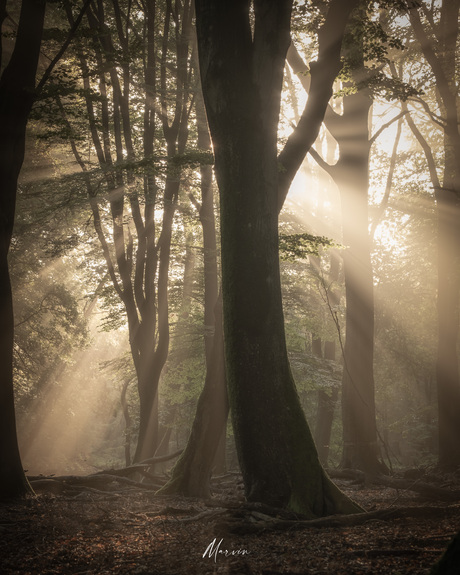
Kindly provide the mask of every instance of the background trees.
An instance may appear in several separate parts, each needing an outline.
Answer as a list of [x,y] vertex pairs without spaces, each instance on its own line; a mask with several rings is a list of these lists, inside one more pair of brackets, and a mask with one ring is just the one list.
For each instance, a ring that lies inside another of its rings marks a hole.
[[[188,124],[193,98],[193,74],[191,62],[191,3],[186,1],[179,11],[169,3],[160,10],[153,1],[146,3],[143,9],[131,10],[131,5],[114,2],[108,4],[100,1],[91,5],[88,11],[88,31],[92,41],[88,44],[81,39],[74,58],[79,65],[83,86],[78,104],[85,107],[91,141],[96,153],[99,170],[95,179],[91,172],[95,167],[92,158],[83,153],[67,106],[75,106],[75,100],[58,96],[55,102],[70,136],[70,143],[75,160],[82,171],[93,216],[94,227],[102,250],[113,289],[122,302],[128,323],[130,347],[137,378],[140,406],[139,434],[134,460],[139,461],[153,456],[159,444],[158,429],[158,387],[161,373],[167,358],[170,340],[168,291],[173,223],[178,202],[181,179],[181,166],[175,159],[184,154],[188,135]],[[161,16],[162,37],[160,42],[155,32],[159,12]],[[73,21],[71,6],[67,3],[66,8],[69,21]],[[108,191],[108,205],[100,190],[101,185]],[[114,30],[109,27],[109,20],[114,23]],[[157,140],[160,128],[163,137]],[[107,207],[111,214],[107,220]]]
[[439,464],[445,468],[456,468],[460,463],[460,451],[458,440],[460,429],[458,414],[460,407],[460,385],[458,357],[459,303],[460,281],[460,235],[458,223],[460,212],[460,169],[459,165],[460,151],[459,110],[457,49],[458,51],[460,1],[446,1],[428,8],[410,7],[409,16],[415,37],[429,66],[432,77],[430,84],[435,82],[436,96],[435,112],[428,107],[429,113],[437,116],[437,126],[442,129],[444,153],[441,183],[435,176],[433,183],[437,209],[438,271],[437,301],[438,311],[438,348],[436,372],[438,401],[439,433]]
[[[122,464],[137,444],[136,460],[152,456],[157,448],[173,451],[186,445],[203,382],[217,383],[213,351],[220,327],[214,320],[217,301],[219,249],[214,240],[221,223],[213,202],[211,147],[199,88],[191,6],[186,2],[113,2],[92,1],[77,40],[58,63],[32,113],[33,126],[20,191],[20,211],[10,259],[16,300],[15,370],[22,445],[41,442],[38,425],[49,418],[58,391],[70,384],[70,371],[83,372],[79,362],[93,366],[85,382],[77,382],[64,410],[69,414],[87,393],[88,429],[97,430],[86,465]],[[330,46],[331,30],[344,30],[346,3],[324,3],[324,7],[337,10],[325,35],[323,4],[296,6],[294,47],[289,50],[282,93],[282,120],[278,132],[278,210],[291,183],[280,221],[282,252],[292,251],[281,263],[287,349],[303,410],[322,447],[322,460],[338,465],[343,444],[340,408],[357,389],[353,382],[343,397],[338,391],[339,379],[362,380],[370,395],[345,418],[346,464],[379,470],[376,434],[393,466],[427,464],[436,460],[437,423],[435,389],[435,296],[448,303],[450,327],[439,328],[450,344],[441,346],[443,353],[450,349],[451,376],[458,360],[454,295],[458,266],[454,237],[440,236],[440,269],[450,270],[451,291],[436,285],[436,212],[442,202],[432,192],[451,180],[448,155],[454,149],[455,135],[447,126],[454,85],[437,92],[439,70],[453,70],[452,46],[446,41],[430,52],[429,34],[442,34],[452,2],[398,12],[382,4],[379,12],[368,6],[365,33],[354,31],[354,43],[348,49],[356,66],[345,69],[338,83],[326,89],[322,72],[335,72],[339,65],[337,42]],[[258,334],[270,317],[254,278],[263,258],[241,267],[253,239],[249,208],[239,213],[242,202],[256,197],[250,192],[231,207],[238,214],[234,232],[241,241],[232,274],[249,274],[244,283],[224,281],[224,293],[245,309],[245,319]],[[302,159],[320,127],[319,99],[305,97],[304,87],[315,90],[315,82],[334,95],[313,154],[325,169],[348,182],[343,194],[344,216],[338,212],[338,194],[314,163]],[[79,13],[80,4],[68,1],[64,11],[55,5],[47,12],[53,27],[45,30],[44,54],[56,54]],[[246,89],[239,101],[241,139],[250,153],[249,124],[257,132],[257,118],[244,107],[251,100]],[[366,259],[367,287],[352,281],[351,267]],[[335,65],[311,65],[311,78],[299,59],[319,60],[333,51]],[[372,464],[361,465],[364,455],[350,455],[366,444],[373,449]],[[122,391],[130,421],[125,444],[123,412],[118,403]],[[247,53],[251,55],[253,12],[245,23]],[[266,145],[256,141],[251,166],[256,165]],[[219,119],[220,129],[233,134],[239,125]],[[360,369],[366,364],[366,375],[349,377],[350,364]],[[326,241],[311,239],[314,234],[335,239],[333,251]],[[266,245],[275,249],[275,220],[271,220],[271,238]],[[443,436],[451,440],[458,436],[454,422]],[[252,291],[262,317],[259,321],[249,298]],[[330,396],[335,410],[323,410],[324,400]],[[305,248],[306,233],[317,247],[313,251]],[[252,90],[251,71],[247,69],[246,88]],[[359,194],[360,208],[347,199]],[[342,370],[342,345],[348,369]],[[438,230],[454,229],[443,221]],[[456,207],[443,212],[449,220]],[[230,465],[233,440],[229,429]],[[143,435],[149,445],[142,455]],[[434,73],[433,57],[441,62]],[[371,123],[377,137],[368,136]],[[449,465],[454,458],[439,455]],[[361,312],[352,311],[355,300]],[[408,97],[400,104],[395,96]]]

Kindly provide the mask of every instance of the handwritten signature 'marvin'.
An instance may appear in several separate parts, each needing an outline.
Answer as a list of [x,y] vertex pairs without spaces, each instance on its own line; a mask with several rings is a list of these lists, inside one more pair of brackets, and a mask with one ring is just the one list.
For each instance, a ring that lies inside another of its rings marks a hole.
[[235,556],[242,555],[240,556],[248,555],[249,551],[245,549],[230,550],[224,549],[220,549],[223,542],[222,538],[216,545],[216,537],[208,546],[203,554],[203,559],[207,556],[210,558],[214,556],[214,561],[217,562],[217,556],[220,555],[227,557],[231,556]]

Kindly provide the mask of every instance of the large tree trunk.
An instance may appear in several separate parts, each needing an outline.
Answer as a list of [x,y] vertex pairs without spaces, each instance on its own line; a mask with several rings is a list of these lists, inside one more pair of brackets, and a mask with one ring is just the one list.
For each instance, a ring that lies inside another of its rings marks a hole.
[[381,466],[378,455],[375,410],[373,364],[374,332],[373,282],[369,240],[367,228],[367,187],[361,187],[355,178],[350,184],[355,188],[345,189],[341,187],[344,222],[344,243],[347,247],[344,257],[344,264],[346,303],[346,335],[342,384],[343,450],[342,466],[370,472],[381,471]]
[[[446,166],[443,182],[443,189],[436,190],[436,198],[438,221],[438,295],[437,299],[438,315],[438,351],[436,369],[439,428],[439,466],[445,469],[457,469],[460,465],[460,388],[458,346],[459,320],[460,264],[460,184],[458,175],[455,182],[455,172],[460,170],[458,164],[451,166],[446,156]],[[460,160],[460,152],[455,162]]]
[[457,49],[459,33],[459,22],[460,0],[444,0],[441,15],[441,66],[446,77],[437,71],[438,90],[441,94],[443,106],[443,116],[446,121],[444,133],[444,168],[442,188],[435,190],[438,221],[438,350],[436,370],[438,403],[439,431],[439,466],[445,469],[456,469],[460,467],[460,385],[458,340],[459,336],[460,258],[460,100],[458,94],[458,83]]
[[[11,58],[0,79],[0,316],[2,323],[0,334],[0,498],[21,496],[32,492],[23,471],[18,448],[14,406],[12,356],[13,350],[14,324],[12,295],[7,258],[13,230],[15,210],[17,183],[24,157],[26,124],[33,103],[36,73],[45,13],[45,0],[23,0],[15,47]],[[0,2],[0,14],[2,21],[5,16],[6,1]]]
[[224,330],[225,351],[229,394],[236,444],[248,499],[294,510],[313,516],[359,509],[328,480],[319,461],[311,434],[305,418],[290,370],[285,342],[278,254],[278,168],[276,144],[281,89],[285,57],[289,42],[291,0],[254,1],[254,38],[251,30],[248,1],[240,0],[231,3],[198,0],[196,4],[198,41],[203,90],[216,160],[215,169],[220,192]]

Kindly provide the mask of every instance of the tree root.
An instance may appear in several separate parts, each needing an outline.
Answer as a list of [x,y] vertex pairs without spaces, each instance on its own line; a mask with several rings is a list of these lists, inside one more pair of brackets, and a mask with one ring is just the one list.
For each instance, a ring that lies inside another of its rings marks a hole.
[[290,531],[313,528],[347,527],[361,525],[371,521],[384,521],[388,520],[424,517],[437,518],[443,518],[451,514],[459,514],[460,505],[445,507],[411,507],[380,510],[349,515],[337,515],[307,520],[294,520],[278,519],[266,514],[255,511],[244,513],[243,509],[238,512],[230,512],[225,521],[215,525],[215,533],[220,534],[236,534],[240,535],[255,534],[265,532]]
[[391,477],[383,475],[369,475],[359,470],[344,469],[342,470],[329,470],[328,475],[335,479],[341,479],[354,480],[358,483],[379,485],[392,488],[399,490],[403,490],[412,491],[431,499],[435,499],[447,501],[460,501],[460,491],[435,486],[431,484],[418,480],[407,479]]

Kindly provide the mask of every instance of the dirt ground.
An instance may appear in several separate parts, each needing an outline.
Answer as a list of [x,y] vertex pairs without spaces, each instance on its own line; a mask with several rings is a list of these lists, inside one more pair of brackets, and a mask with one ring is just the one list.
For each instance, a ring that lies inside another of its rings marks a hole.
[[57,494],[42,493],[21,503],[10,503],[0,506],[0,574],[7,574],[88,574],[150,574],[155,575],[178,574],[247,574],[274,575],[280,574],[387,575],[426,575],[460,527],[460,508],[457,503],[428,499],[409,491],[377,487],[364,487],[341,481],[339,485],[368,511],[403,508],[424,508],[419,517],[371,518],[361,525],[350,526],[294,527],[294,523],[265,529],[266,514],[243,508],[242,487],[237,481],[232,487],[222,489],[209,501],[154,495],[152,491],[128,487],[122,490],[116,483],[106,492],[97,489]]

